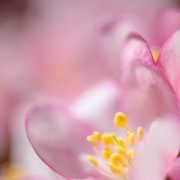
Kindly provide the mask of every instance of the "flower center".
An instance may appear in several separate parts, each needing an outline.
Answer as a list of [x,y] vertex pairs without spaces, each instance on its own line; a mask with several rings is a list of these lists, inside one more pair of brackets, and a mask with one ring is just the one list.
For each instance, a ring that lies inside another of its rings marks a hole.
[[114,120],[114,124],[116,128],[120,130],[121,135],[120,136],[113,132],[108,133],[106,132],[101,134],[97,131],[94,131],[91,135],[87,136],[87,140],[92,146],[96,154],[95,156],[89,155],[86,156],[87,161],[91,164],[100,172],[104,175],[109,177],[113,179],[116,177],[119,178],[124,179],[128,178],[128,175],[133,164],[135,157],[135,151],[137,146],[143,138],[144,136],[144,131],[142,127],[138,127],[135,133],[127,129],[128,119],[128,118],[125,113],[119,112],[115,114]]

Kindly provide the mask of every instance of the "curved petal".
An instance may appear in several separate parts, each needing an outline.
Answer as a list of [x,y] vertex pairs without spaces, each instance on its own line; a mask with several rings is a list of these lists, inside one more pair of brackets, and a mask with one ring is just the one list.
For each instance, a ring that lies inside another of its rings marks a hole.
[[158,64],[163,70],[166,76],[174,90],[177,94],[180,99],[180,68],[179,70],[180,64],[180,31],[175,32],[173,35],[163,46],[160,52],[159,58],[158,60]]
[[86,122],[83,122],[73,117],[73,115],[68,112],[65,108],[59,105],[53,104],[43,104],[41,105],[32,107],[28,113],[26,119],[26,129],[28,137],[33,147],[36,152],[45,163],[56,172],[61,175],[65,177],[82,178],[87,176],[86,168],[83,164],[82,153],[89,153],[92,149],[86,141],[86,136],[93,132],[93,128],[89,126]]
[[135,179],[139,180],[143,179],[150,180],[158,180],[163,179],[166,177],[169,167],[174,161],[176,157],[179,150],[180,140],[179,124],[175,123],[175,121],[171,121],[171,119],[166,119],[158,121],[157,121],[153,123],[151,127],[150,132],[145,138],[141,145],[137,151],[137,154],[135,162],[135,169],[134,171],[135,175]]
[[177,158],[173,163],[168,172],[168,177],[173,180],[179,180],[180,176],[180,158]]
[[140,126],[147,127],[148,123],[149,123],[158,117],[162,117],[168,115],[175,115],[175,116],[179,113],[177,103],[176,96],[170,86],[166,80],[158,70],[155,65],[151,65],[140,60],[134,60],[133,64],[129,64],[129,68],[123,78],[123,86],[125,90],[121,92],[123,95],[121,100],[122,106],[123,111],[128,114],[133,121],[136,126]]
[[72,111],[77,115],[82,118],[87,120],[92,124],[99,130],[106,131],[110,131],[114,130],[113,122],[114,114],[120,110],[120,96],[121,92],[117,84],[112,81],[106,81],[97,85],[86,92],[72,105]]
[[139,35],[135,33],[130,33],[124,45],[124,50],[122,56],[122,63],[123,67],[122,70],[123,70],[128,67],[129,63],[138,59],[140,59],[144,62],[148,63],[149,64],[154,64],[154,63],[151,51],[146,41]]
[[105,57],[103,59],[105,62],[106,67],[112,77],[116,79],[114,80],[119,80],[119,74],[121,66],[121,60],[120,56],[123,51],[123,46],[129,34],[133,31],[133,32],[137,30],[137,27],[136,27],[134,22],[128,20],[128,18],[123,19],[119,17],[110,17],[112,18],[108,21],[107,19],[106,21],[100,29],[101,29],[100,34],[102,38],[102,40],[101,47]]

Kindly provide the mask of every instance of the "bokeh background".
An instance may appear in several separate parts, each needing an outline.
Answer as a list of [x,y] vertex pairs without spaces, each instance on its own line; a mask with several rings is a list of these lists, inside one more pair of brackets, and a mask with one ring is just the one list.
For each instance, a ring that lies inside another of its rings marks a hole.
[[[129,32],[138,32],[147,40],[152,47],[158,49],[168,36],[180,27],[180,1],[176,0],[125,0],[127,1],[119,0],[0,0],[0,179],[9,180],[17,179],[25,175],[29,175],[52,179],[58,178],[49,168],[44,165],[34,152],[28,142],[24,128],[25,115],[28,109],[32,104],[44,101],[60,101],[66,105],[71,103],[90,88],[111,76],[118,77],[120,66],[119,59],[123,42]],[[107,71],[107,66],[108,64],[109,70]]]

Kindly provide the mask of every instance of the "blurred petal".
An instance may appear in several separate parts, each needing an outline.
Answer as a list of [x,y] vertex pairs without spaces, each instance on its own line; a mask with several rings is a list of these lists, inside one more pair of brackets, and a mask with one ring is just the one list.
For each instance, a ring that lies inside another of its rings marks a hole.
[[156,44],[160,46],[175,32],[179,29],[180,29],[180,14],[179,10],[173,9],[166,9],[162,11],[161,10],[159,14],[155,19],[155,21],[153,30],[155,34],[154,40]]
[[162,67],[167,79],[169,80],[171,85],[178,96],[180,99],[180,68],[179,70],[180,64],[180,31],[175,32],[173,35],[163,46],[160,52],[159,58],[158,60],[159,66],[161,66]]
[[66,177],[70,177],[79,178],[86,177],[85,167],[83,167],[82,160],[82,152],[86,152],[88,153],[91,148],[86,141],[86,137],[92,132],[92,128],[85,123],[78,120],[73,117],[66,109],[59,105],[45,104],[39,106],[35,106],[28,112],[26,122],[26,130],[30,141],[33,147],[42,160],[50,167],[55,171],[61,175]]
[[120,52],[124,49],[122,48],[129,34],[133,31],[133,32],[137,30],[135,23],[131,22],[128,18],[124,19],[123,20],[117,17],[111,17],[110,21],[109,19],[105,21],[101,28],[102,43],[101,47],[102,46],[105,56],[105,57],[102,59],[106,61],[106,63],[103,63],[108,67],[106,67],[112,77],[116,79],[119,79],[119,73],[121,66],[121,61],[120,56],[122,52]]
[[143,179],[150,180],[158,180],[163,179],[166,177],[168,168],[173,162],[179,150],[180,138],[179,125],[170,119],[166,120],[164,118],[164,120],[154,122],[151,127],[150,132],[143,142],[142,146],[138,149],[135,164],[135,179],[140,180],[145,180]]

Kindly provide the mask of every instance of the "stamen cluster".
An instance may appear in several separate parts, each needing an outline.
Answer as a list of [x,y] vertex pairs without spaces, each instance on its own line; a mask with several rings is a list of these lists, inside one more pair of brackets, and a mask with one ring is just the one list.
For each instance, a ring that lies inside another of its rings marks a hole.
[[[114,124],[116,128],[120,129],[122,134],[123,133],[121,137],[117,136],[116,133],[112,132],[108,133],[106,132],[101,134],[97,131],[95,131],[90,135],[87,137],[87,141],[92,145],[96,153],[96,156],[87,155],[86,158],[94,167],[102,173],[108,176],[116,175],[120,176],[127,177],[129,171],[131,166],[132,166],[135,156],[135,150],[138,143],[142,140],[144,135],[144,131],[142,127],[138,127],[135,134],[131,131],[126,129],[126,127],[128,122],[128,118],[125,113],[119,112],[115,114],[114,120]],[[101,162],[103,162],[104,163],[106,168],[101,167]]]

